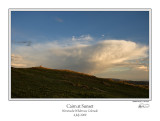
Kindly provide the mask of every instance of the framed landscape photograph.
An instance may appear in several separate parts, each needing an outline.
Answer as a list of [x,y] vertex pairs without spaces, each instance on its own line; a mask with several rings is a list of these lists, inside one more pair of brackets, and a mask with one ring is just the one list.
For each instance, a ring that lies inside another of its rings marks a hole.
[[9,100],[147,100],[147,101],[151,100],[151,90],[152,92],[151,78],[151,9],[73,9],[9,9]]

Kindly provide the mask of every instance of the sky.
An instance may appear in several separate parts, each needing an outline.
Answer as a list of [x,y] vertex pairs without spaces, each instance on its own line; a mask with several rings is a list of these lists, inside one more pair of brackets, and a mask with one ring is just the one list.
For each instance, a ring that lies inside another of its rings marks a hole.
[[32,67],[41,65],[48,68],[65,69],[71,70],[79,72],[86,73],[94,75],[98,77],[109,78],[125,79],[130,80],[149,81],[149,71],[148,67],[149,63],[148,61],[149,57],[149,11],[12,11],[11,14],[11,60],[11,65],[14,67]]

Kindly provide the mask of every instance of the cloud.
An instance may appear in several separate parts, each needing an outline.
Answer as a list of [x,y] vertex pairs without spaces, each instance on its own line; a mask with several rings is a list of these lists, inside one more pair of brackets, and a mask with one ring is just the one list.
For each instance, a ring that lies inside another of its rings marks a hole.
[[54,19],[58,22],[62,23],[63,21],[64,20],[58,17],[57,17]]
[[82,35],[79,37],[72,36],[72,41],[90,41],[94,39],[89,35]]
[[30,41],[13,41],[13,43],[18,44],[23,44],[27,46],[31,46],[32,42]]
[[139,66],[138,65],[137,69],[147,71],[149,71],[148,67],[143,65]]
[[27,60],[28,59],[25,60],[23,56],[12,54],[11,57],[11,66],[14,67],[21,67],[19,68],[26,67],[31,67],[35,65],[35,63]]
[[[86,38],[86,40],[88,40],[86,36],[82,36],[80,37],[75,39],[75,41],[78,40],[78,43],[74,43],[74,42],[70,45],[64,47],[64,46],[58,43],[53,42],[41,43],[34,44],[31,46],[19,46],[15,47],[14,53],[13,57],[16,57],[18,54],[19,59],[12,60],[12,65],[16,67],[17,66],[29,67],[42,65],[43,66],[50,68],[63,69],[68,69],[80,72],[92,74],[98,74],[104,72],[108,69],[118,67],[128,67],[133,69],[144,70],[146,71],[146,67],[142,62],[142,64],[135,62],[131,62],[134,60],[141,60],[147,58],[148,58],[148,48],[147,46],[138,44],[132,41],[120,40],[104,40],[93,44],[89,44],[81,43],[79,40]],[[73,42],[73,36],[72,38],[71,42],[72,40]],[[17,64],[22,64],[20,65]]]

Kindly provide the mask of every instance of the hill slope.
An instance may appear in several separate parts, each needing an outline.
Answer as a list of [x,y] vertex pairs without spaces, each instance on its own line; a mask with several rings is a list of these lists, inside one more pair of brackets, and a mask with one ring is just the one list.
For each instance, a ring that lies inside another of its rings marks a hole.
[[111,79],[108,79],[98,78],[94,76],[89,75],[67,70],[63,70],[49,69],[41,67],[25,68],[13,68],[12,66],[11,71],[11,97],[14,98],[148,98],[149,96],[149,91],[148,87],[142,85],[132,84],[126,82],[120,81],[115,81]]

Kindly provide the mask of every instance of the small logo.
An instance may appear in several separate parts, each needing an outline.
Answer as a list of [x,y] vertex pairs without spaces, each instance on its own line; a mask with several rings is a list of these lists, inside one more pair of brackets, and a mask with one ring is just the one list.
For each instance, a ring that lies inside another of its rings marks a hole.
[[138,108],[149,108],[150,105],[149,104],[145,104],[141,103],[142,104],[139,104]]

